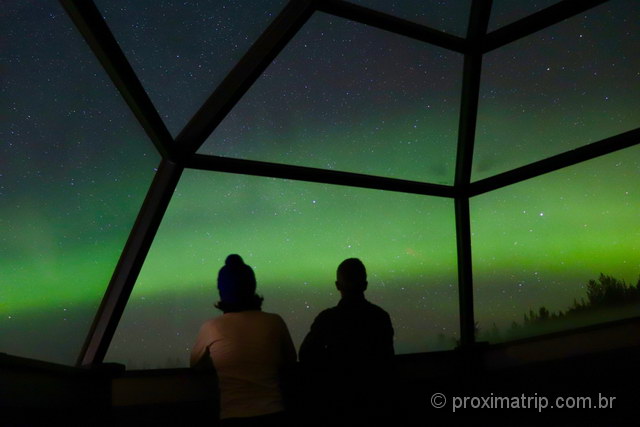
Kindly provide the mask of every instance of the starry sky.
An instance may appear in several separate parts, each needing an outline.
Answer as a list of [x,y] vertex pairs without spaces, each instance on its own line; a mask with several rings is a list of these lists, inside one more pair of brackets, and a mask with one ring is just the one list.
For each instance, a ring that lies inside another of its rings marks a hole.
[[[298,344],[318,311],[337,303],[334,270],[345,257],[361,257],[369,271],[369,299],[391,313],[396,333],[396,352],[407,353],[448,348],[436,336],[458,337],[458,314],[453,201],[447,199],[284,180],[188,170],[183,175],[141,273],[107,357],[137,368],[184,364],[199,324],[216,313],[215,277],[227,254],[239,253],[255,270],[265,310],[282,314]],[[73,364],[160,158],[93,55],[57,2],[26,1],[9,3],[0,15],[3,66],[0,129],[0,352]],[[462,69],[462,55],[317,12],[269,67],[199,150],[203,153],[295,164],[446,184],[453,182]],[[476,318],[481,328],[490,324],[507,325],[531,308],[563,309],[584,295],[584,285],[602,272],[635,283],[640,273],[640,148],[635,147],[474,198],[471,203]],[[640,44],[640,4],[631,0],[613,1],[484,56],[472,179],[480,179],[637,127],[640,122],[640,63],[634,49]],[[282,8],[285,1],[125,2],[95,1],[172,134],[176,136],[204,100]],[[425,2],[422,8],[391,2],[359,0],[361,4],[463,36],[470,2]],[[498,28],[555,2],[541,0],[516,9],[513,2],[495,1],[489,29]]]

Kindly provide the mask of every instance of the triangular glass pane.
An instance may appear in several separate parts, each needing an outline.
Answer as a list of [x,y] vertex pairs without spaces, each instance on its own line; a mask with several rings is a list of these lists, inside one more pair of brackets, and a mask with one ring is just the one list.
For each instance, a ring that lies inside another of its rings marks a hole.
[[640,16],[640,2],[623,0],[608,2],[594,9],[490,53],[484,58],[478,115],[473,171],[473,180],[480,179],[536,161],[636,128],[640,123],[640,80],[637,75],[639,66],[637,48],[640,44],[640,21],[631,17]]
[[462,55],[374,28],[317,12],[244,96],[201,148],[201,153],[323,168],[446,184],[453,182],[461,85]]
[[58,2],[8,2],[0,17],[0,31],[3,42],[2,100],[6,107],[0,119],[0,132],[3,136],[0,153],[0,352],[65,364],[75,363],[101,300],[159,162],[159,156],[110,80]]
[[[640,145],[484,194],[471,200],[473,248],[475,316],[480,331],[479,340],[497,342],[558,331],[640,315],[640,295],[638,291],[640,268],[640,193],[637,186],[640,181]],[[609,279],[604,286],[600,278],[601,274],[626,282],[626,291]]]
[[545,0],[525,1],[503,0],[493,0],[491,14],[489,22],[488,31],[492,31],[521,19],[555,4],[561,0]]
[[108,24],[171,133],[176,136],[223,79],[286,4],[286,0],[245,0],[240,2],[229,0],[208,0],[193,2],[166,0],[138,0],[134,1],[98,0],[96,2]]
[[349,2],[382,12],[438,30],[462,37],[466,36],[472,0],[424,0],[420,1],[410,0],[395,1],[381,0],[350,0]]
[[264,298],[264,311],[278,313],[285,319],[297,349],[318,312],[337,303],[339,296],[334,284],[336,267],[344,258],[359,257],[365,263],[368,273],[367,299],[389,311],[394,324],[396,353],[409,353],[453,348],[459,329],[455,227],[452,200],[393,192],[203,171],[185,170],[151,248],[108,353],[107,360],[126,364],[128,369],[187,366],[190,349],[200,326],[206,319],[222,314],[212,306],[219,300],[216,284],[217,273],[229,253],[239,253],[255,270],[259,292]]

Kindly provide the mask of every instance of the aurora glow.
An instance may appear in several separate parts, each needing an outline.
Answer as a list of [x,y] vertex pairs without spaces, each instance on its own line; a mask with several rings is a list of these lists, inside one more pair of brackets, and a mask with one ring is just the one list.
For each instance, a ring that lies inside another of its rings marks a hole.
[[[133,358],[131,346],[138,346],[137,353],[144,352],[152,363],[162,364],[169,356],[157,343],[130,343],[129,333],[143,337],[157,333],[156,317],[139,317],[158,295],[171,295],[166,307],[170,313],[182,313],[181,327],[186,322],[197,329],[199,323],[216,312],[211,305],[218,300],[214,278],[228,253],[238,253],[255,269],[259,290],[265,297],[265,310],[277,312],[287,320],[295,342],[299,344],[315,316],[320,310],[336,303],[338,298],[334,285],[337,265],[347,257],[359,257],[368,265],[370,283],[368,297],[386,308],[393,317],[396,327],[396,344],[402,352],[423,351],[433,347],[432,339],[418,324],[427,320],[434,331],[458,334],[455,244],[455,231],[452,200],[342,187],[204,172],[187,172],[182,179],[139,278],[109,356],[110,360]],[[170,343],[179,350],[174,356],[185,356],[191,344],[187,329],[170,324],[171,332],[165,331],[161,347]]]
[[[360,256],[369,270],[369,298],[390,311],[396,332],[396,352],[405,353],[450,348],[436,339],[439,333],[456,338],[459,325],[453,201],[447,199],[309,183],[187,170],[180,182],[141,273],[107,357],[140,368],[183,363],[202,320],[217,314],[214,278],[226,255],[237,252],[255,269],[266,310],[282,314],[298,344],[319,311],[338,302],[333,284],[336,265],[345,257]],[[69,364],[74,362],[160,158],[57,2],[12,2],[0,19],[6,68],[1,87],[8,114],[0,119],[0,351]],[[462,66],[461,56],[319,13],[310,20],[202,147],[202,152],[451,184],[453,180]],[[635,283],[640,272],[640,148],[636,147],[471,199],[476,317],[482,328],[494,322],[505,326],[531,308],[563,309],[584,295],[584,284],[602,272]],[[486,56],[484,63],[473,179],[478,179],[637,127],[640,122],[640,85],[638,55],[640,2],[615,0]],[[285,3],[274,1],[263,11],[246,7],[242,15],[220,9],[222,2],[191,4],[142,1],[123,6],[114,1],[97,2],[172,133],[176,134],[237,59]],[[238,2],[228,1],[230,11],[241,8]]]
[[575,299],[585,298],[585,284],[604,272],[634,285],[640,277],[640,192],[638,186],[640,175],[640,146],[619,152],[486,194],[471,200],[476,319],[485,328],[494,322],[503,327],[508,323],[506,319],[521,321],[523,314],[542,305],[553,311],[567,309]]

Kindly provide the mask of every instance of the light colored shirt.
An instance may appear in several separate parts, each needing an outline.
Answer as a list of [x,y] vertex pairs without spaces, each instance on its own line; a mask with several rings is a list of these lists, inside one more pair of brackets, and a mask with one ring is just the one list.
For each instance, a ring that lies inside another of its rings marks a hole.
[[191,354],[191,365],[194,366],[202,362],[203,358],[210,357],[217,372],[220,392],[220,418],[260,416],[284,410],[279,378],[283,367],[296,361],[296,352],[286,325],[281,316],[256,310],[251,310],[224,314],[207,321],[202,326]]

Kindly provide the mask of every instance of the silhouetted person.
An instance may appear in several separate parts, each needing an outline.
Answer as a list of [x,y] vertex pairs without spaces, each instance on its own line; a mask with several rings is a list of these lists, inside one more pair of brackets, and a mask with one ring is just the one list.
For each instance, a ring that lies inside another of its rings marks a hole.
[[225,313],[202,324],[191,357],[191,366],[196,367],[213,363],[218,378],[220,395],[220,416],[222,425],[253,426],[281,425],[285,421],[281,374],[296,361],[296,353],[287,326],[279,315],[261,312],[263,298],[256,294],[256,280],[253,270],[237,255],[229,255],[218,274],[218,286],[220,301],[215,305]]
[[307,387],[313,389],[311,399],[319,416],[327,413],[329,418],[323,421],[333,423],[364,424],[383,414],[386,402],[394,355],[392,322],[386,311],[366,300],[364,294],[367,287],[367,278],[365,266],[359,259],[351,258],[342,262],[337,269],[336,287],[341,294],[341,299],[337,306],[323,311],[315,319],[300,348],[300,361],[308,376]]

